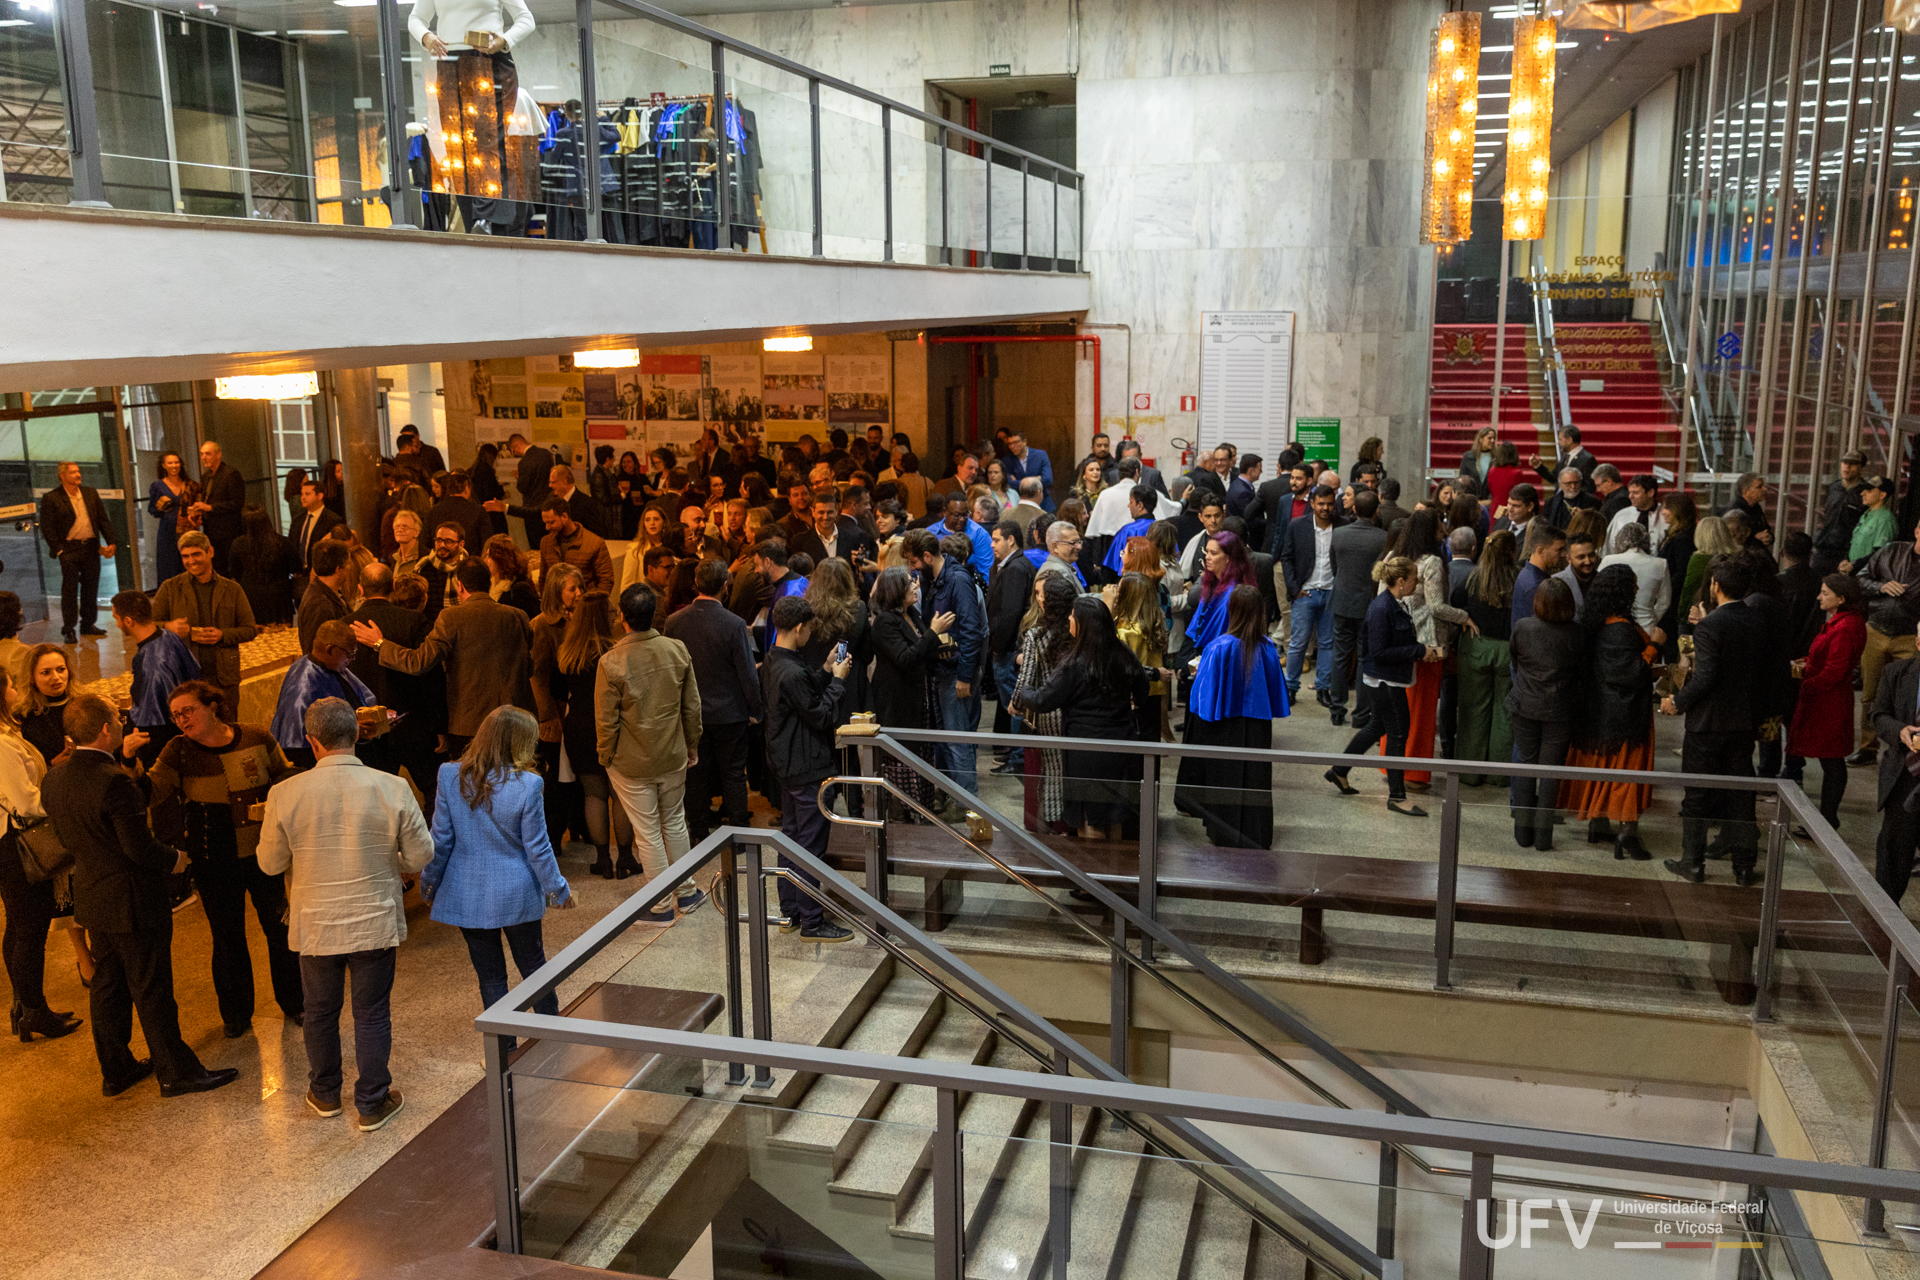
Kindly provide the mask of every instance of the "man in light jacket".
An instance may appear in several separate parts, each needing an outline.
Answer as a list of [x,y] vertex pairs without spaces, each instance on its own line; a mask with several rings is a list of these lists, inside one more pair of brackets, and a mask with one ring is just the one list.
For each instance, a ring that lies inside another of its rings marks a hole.
[[[623,877],[641,869],[651,881],[690,849],[684,805],[687,768],[697,761],[704,720],[701,699],[687,646],[653,629],[658,597],[650,586],[638,582],[622,590],[619,603],[626,634],[602,656],[596,673],[594,703],[598,758],[631,821],[641,865],[635,868],[624,854],[615,871]],[[677,902],[680,915],[698,908],[705,897],[690,880],[678,887]],[[644,923],[671,924],[675,918],[673,903],[639,917]]]
[[390,1002],[398,944],[407,937],[401,875],[424,870],[433,856],[431,834],[407,781],[364,765],[354,754],[358,731],[354,708],[340,698],[325,698],[306,709],[305,728],[316,766],[275,785],[268,793],[257,859],[263,874],[286,874],[290,948],[299,954],[305,1005],[304,1038],[310,1077],[307,1105],[323,1118],[340,1115],[342,1074],[339,1021],[347,978],[351,974],[357,1074],[354,1096],[361,1131],[383,1128],[401,1109],[404,1096],[392,1086],[388,1065],[391,1049]]

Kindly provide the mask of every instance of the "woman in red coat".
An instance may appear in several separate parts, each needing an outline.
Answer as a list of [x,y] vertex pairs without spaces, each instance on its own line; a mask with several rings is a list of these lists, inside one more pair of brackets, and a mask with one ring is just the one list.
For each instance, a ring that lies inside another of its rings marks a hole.
[[1854,721],[1853,676],[1865,646],[1865,601],[1857,580],[1850,575],[1836,573],[1824,576],[1817,600],[1827,620],[1813,641],[1806,658],[1794,664],[1801,683],[1788,734],[1788,749],[1795,758],[1818,758],[1823,774],[1819,806],[1824,819],[1837,829],[1840,805],[1847,787],[1846,755],[1853,743]]

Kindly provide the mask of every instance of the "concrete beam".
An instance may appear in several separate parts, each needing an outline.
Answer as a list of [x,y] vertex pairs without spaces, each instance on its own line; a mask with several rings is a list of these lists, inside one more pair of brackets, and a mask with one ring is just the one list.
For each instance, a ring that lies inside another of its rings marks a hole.
[[793,326],[820,334],[1077,317],[1090,305],[1087,276],[456,236],[422,232],[79,209],[0,202],[0,293],[10,304],[0,335],[0,392],[179,380],[241,373],[352,368],[552,352],[614,336],[634,337],[647,346],[746,339]]

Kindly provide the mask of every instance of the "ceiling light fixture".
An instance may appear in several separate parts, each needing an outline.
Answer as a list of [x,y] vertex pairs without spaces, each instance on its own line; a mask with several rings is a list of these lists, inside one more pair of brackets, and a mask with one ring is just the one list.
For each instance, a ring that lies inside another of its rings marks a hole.
[[624,368],[638,367],[639,353],[638,348],[576,350],[573,355],[574,367],[583,369]]
[[1556,23],[1551,17],[1515,17],[1513,71],[1505,170],[1503,239],[1532,240],[1543,237],[1545,224],[1546,183],[1550,164],[1550,141],[1556,54]]
[[1443,14],[1430,36],[1430,70],[1427,101],[1425,171],[1423,185],[1422,243],[1443,244],[1459,243],[1470,238],[1472,167],[1478,100],[1477,64],[1479,59],[1480,13],[1471,10]]
[[807,352],[812,350],[812,337],[807,335],[771,337],[763,339],[763,352]]
[[234,400],[294,400],[318,395],[317,372],[300,373],[273,375],[242,375],[215,379],[216,398]]

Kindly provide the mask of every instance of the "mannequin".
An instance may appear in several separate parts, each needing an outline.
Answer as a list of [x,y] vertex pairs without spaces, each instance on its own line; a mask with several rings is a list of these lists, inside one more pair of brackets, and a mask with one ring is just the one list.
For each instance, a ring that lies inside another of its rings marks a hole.
[[512,173],[519,154],[508,152],[507,137],[519,98],[517,72],[510,50],[534,30],[534,20],[524,0],[417,0],[408,19],[409,31],[436,63],[427,85],[429,95],[437,100],[444,145],[446,189],[455,194],[466,229],[477,234],[523,235],[529,205],[507,197],[510,190],[521,190],[525,179]]

